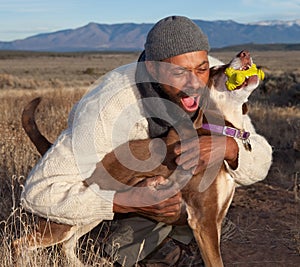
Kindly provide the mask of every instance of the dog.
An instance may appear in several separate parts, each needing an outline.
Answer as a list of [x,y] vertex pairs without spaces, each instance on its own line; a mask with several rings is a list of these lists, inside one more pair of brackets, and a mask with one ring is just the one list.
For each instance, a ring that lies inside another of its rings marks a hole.
[[[204,175],[203,171],[196,175],[192,175],[188,182],[182,186],[181,177],[188,173],[178,169],[174,161],[175,156],[173,152],[175,146],[180,144],[179,136],[175,129],[171,129],[168,134],[163,140],[167,148],[167,154],[161,165],[150,172],[138,172],[127,168],[119,162],[114,152],[107,154],[97,166],[93,175],[84,182],[86,187],[96,183],[104,189],[125,190],[123,186],[136,186],[146,178],[161,175],[170,179],[168,185],[153,185],[156,191],[176,183],[181,190],[186,210],[188,215],[187,222],[192,229],[206,267],[222,267],[223,263],[220,248],[221,225],[233,198],[235,189],[235,183],[226,170],[224,163],[221,163],[216,176],[207,186],[206,190],[199,190]],[[222,116],[211,114],[204,114],[200,111],[192,126],[187,127],[189,122],[183,121],[175,128],[181,132],[181,138],[189,139],[196,130],[198,135],[230,135],[242,139],[246,149],[251,151],[251,145],[248,139],[249,133],[243,131],[242,116],[247,112],[246,103],[251,93],[259,84],[259,75],[253,75],[238,84],[233,92],[226,89],[226,81],[230,78],[225,75],[225,70],[230,67],[236,70],[248,70],[253,64],[249,51],[242,51],[227,64],[214,67],[210,69],[210,79],[208,85],[212,102],[221,112]],[[38,247],[47,247],[58,243],[62,243],[62,249],[70,263],[75,266],[84,266],[75,253],[76,243],[79,238],[94,228],[101,221],[96,221],[88,225],[76,226],[61,224],[49,221],[45,218],[39,218],[36,229],[33,233],[14,240],[13,245],[15,257],[20,257],[24,251],[34,249]],[[40,132],[35,122],[34,113],[41,99],[37,97],[25,107],[22,116],[22,124],[25,131],[42,156],[50,148],[51,144]],[[149,158],[155,149],[150,151],[151,139],[130,141],[129,143],[120,146],[116,149],[120,152],[129,145],[131,152],[136,159],[143,160]],[[107,173],[119,182],[117,183],[103,183],[97,179],[99,173]],[[178,220],[168,221],[158,216],[152,218],[172,225]],[[219,126],[222,125],[221,133],[213,127]],[[227,125],[224,125],[224,118]]]

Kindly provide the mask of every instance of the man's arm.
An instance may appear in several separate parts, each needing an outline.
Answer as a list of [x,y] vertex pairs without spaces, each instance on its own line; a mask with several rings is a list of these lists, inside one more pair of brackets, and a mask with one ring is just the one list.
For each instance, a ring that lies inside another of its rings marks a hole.
[[[104,156],[104,158],[98,163],[93,173],[85,182],[88,185],[97,184],[100,188],[108,190],[116,190],[113,202],[113,211],[116,213],[126,213],[133,212],[138,213],[156,220],[168,222],[176,221],[180,215],[182,199],[181,194],[176,185],[167,187],[159,190],[156,189],[157,185],[162,185],[168,182],[167,178],[172,172],[167,166],[161,164],[165,156],[163,152],[160,148],[155,148],[152,144],[152,139],[146,139],[142,140],[133,140],[123,144]],[[136,165],[140,162],[139,166]]]
[[[104,162],[122,178],[122,169],[117,166],[121,164],[116,157],[108,157],[114,155],[114,151],[105,156],[100,163],[98,163],[91,179],[85,180],[78,174],[72,159],[69,154],[57,154],[49,159],[47,155],[42,159],[29,176],[21,198],[23,207],[38,215],[60,223],[72,224],[85,224],[97,220],[112,220],[114,213],[124,213],[135,212],[155,219],[156,216],[159,221],[175,221],[180,216],[182,198],[181,193],[169,188],[157,191],[153,189],[156,184],[160,184],[165,182],[165,178],[160,176],[144,178],[139,176],[134,184],[139,187],[125,186],[111,177],[103,167]],[[149,142],[145,141],[145,146],[141,146],[141,141],[131,141],[140,152],[144,152],[143,157],[149,152]],[[134,175],[135,171],[131,171],[123,175]],[[62,175],[62,171],[58,166],[64,166],[64,175]],[[52,170],[49,175],[47,170]],[[115,191],[118,187],[121,191]]]
[[[198,138],[182,144],[175,148],[175,152],[178,156],[175,162],[187,170],[192,169],[195,174],[205,170],[209,164],[220,162],[220,160],[224,160],[225,164],[230,175],[234,178],[236,183],[240,185],[248,185],[262,180],[266,177],[272,162],[272,148],[263,136],[257,134],[248,116],[245,116],[244,121],[245,130],[250,132],[251,134],[249,138],[252,149],[251,151],[246,150],[241,140],[236,138],[226,137],[213,137],[213,141],[211,136],[201,136]],[[214,142],[215,151],[212,151],[213,143]],[[224,151],[218,149],[223,147],[225,145]]]

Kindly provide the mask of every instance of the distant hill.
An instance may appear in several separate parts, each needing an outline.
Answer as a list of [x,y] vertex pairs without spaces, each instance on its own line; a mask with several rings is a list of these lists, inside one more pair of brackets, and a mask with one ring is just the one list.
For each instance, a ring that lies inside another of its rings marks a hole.
[[[60,52],[83,51],[142,51],[146,36],[153,24],[137,24],[133,23],[111,24],[112,25],[104,24],[90,23],[84,26],[74,29],[63,30],[51,33],[44,33],[29,37],[25,39],[8,42],[0,42],[0,50],[18,50],[41,51],[55,51]],[[300,43],[300,20],[286,22],[280,21],[259,22],[255,24],[242,24],[231,20],[223,21],[212,21],[194,20],[208,36],[212,48],[219,48],[244,44],[281,44],[281,46],[288,44],[296,44]]]
[[221,51],[240,51],[246,49],[247,49],[251,51],[299,51],[300,49],[300,43],[296,44],[258,44],[248,43],[250,44],[245,44],[229,46],[220,48],[214,48],[210,51],[216,51],[214,52]]

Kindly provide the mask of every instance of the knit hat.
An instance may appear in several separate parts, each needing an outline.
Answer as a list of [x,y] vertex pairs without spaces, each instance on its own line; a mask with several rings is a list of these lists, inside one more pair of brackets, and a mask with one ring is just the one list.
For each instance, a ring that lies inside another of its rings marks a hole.
[[145,48],[146,60],[158,61],[178,55],[190,52],[206,50],[209,51],[209,45],[207,37],[202,31],[193,21],[186,17],[180,16],[171,16],[160,20],[153,27],[149,32],[146,39]]

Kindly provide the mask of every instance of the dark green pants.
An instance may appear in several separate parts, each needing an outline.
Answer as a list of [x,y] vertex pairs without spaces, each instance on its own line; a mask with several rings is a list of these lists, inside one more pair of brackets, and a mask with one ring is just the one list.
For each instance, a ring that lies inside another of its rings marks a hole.
[[161,223],[155,222],[146,218],[138,216],[133,217],[117,219],[112,222],[111,234],[105,248],[106,252],[110,255],[117,255],[116,261],[126,267],[134,266],[135,263],[143,259],[157,248],[166,237],[168,236],[185,244],[189,244],[193,237],[191,229],[187,226],[172,226]]

